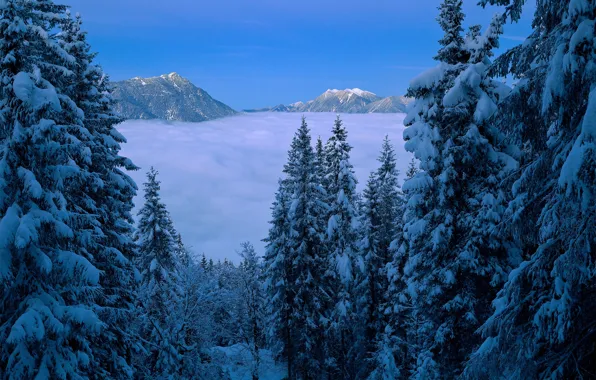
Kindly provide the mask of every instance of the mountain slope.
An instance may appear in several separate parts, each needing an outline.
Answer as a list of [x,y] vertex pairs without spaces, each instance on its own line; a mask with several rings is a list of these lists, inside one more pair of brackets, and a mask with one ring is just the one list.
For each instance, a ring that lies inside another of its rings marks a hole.
[[356,88],[343,90],[329,89],[315,99],[305,103],[301,102],[294,103],[286,106],[280,105],[272,107],[250,110],[245,110],[245,112],[327,112],[350,113],[398,113],[405,112],[406,106],[411,99],[399,96],[392,96],[385,98],[380,97],[373,93]]
[[139,77],[115,83],[114,98],[118,101],[115,109],[118,114],[127,119],[159,119],[175,121],[197,122],[215,119],[236,114],[232,108],[214,99],[204,90],[195,86],[189,81],[176,73],[172,73],[168,75],[162,75],[158,77],[144,78]]
[[405,113],[407,105],[414,99],[401,96],[390,96],[379,100],[368,105],[367,110],[368,113]]

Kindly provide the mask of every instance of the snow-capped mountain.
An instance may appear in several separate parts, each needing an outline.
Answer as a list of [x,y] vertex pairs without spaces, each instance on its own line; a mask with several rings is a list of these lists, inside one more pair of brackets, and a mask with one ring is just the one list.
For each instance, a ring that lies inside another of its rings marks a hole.
[[352,113],[396,113],[405,112],[406,105],[412,100],[402,96],[392,96],[384,98],[373,93],[356,88],[344,90],[329,89],[315,99],[305,103],[301,102],[297,102],[286,106],[282,105],[258,109],[248,110],[244,112],[329,112]]
[[370,104],[369,105],[367,111],[369,113],[401,113],[406,112],[406,108],[408,104],[412,102],[415,99],[402,96],[390,96],[385,98],[384,98]]
[[232,108],[214,99],[204,90],[195,86],[190,81],[176,73],[148,78],[137,77],[127,80],[115,83],[114,96],[118,102],[115,109],[125,119],[159,119],[177,121],[197,122],[215,119],[236,114]]

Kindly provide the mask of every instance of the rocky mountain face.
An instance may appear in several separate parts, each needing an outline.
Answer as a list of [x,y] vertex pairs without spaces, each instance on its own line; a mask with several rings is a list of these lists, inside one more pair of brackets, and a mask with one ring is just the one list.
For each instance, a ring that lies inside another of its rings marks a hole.
[[356,88],[343,90],[331,89],[327,91],[315,99],[305,103],[299,102],[288,105],[280,105],[273,107],[249,110],[245,110],[245,112],[327,112],[350,113],[404,113],[407,105],[412,99],[401,96],[380,97],[371,92]]
[[116,112],[125,119],[160,119],[174,121],[199,122],[233,115],[237,112],[223,103],[214,99],[204,90],[195,86],[188,80],[175,73],[149,78],[135,78],[115,83],[114,97],[117,101]]

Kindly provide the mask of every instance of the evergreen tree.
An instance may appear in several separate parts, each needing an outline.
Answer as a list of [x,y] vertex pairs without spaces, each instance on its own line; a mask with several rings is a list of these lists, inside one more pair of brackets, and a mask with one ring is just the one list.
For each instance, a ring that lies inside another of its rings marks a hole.
[[96,267],[101,271],[100,284],[102,289],[97,298],[97,312],[105,325],[101,338],[93,340],[93,348],[97,362],[94,373],[114,377],[132,377],[131,355],[138,343],[136,338],[125,330],[132,320],[134,291],[132,260],[134,256],[135,246],[132,236],[132,199],[136,192],[136,183],[122,171],[138,169],[131,161],[119,155],[120,146],[125,140],[114,128],[121,121],[112,111],[113,102],[109,80],[100,67],[92,63],[95,55],[91,50],[82,27],[82,19],[77,15],[75,19],[67,16],[62,22],[61,42],[65,51],[75,58],[69,68],[73,75],[64,85],[64,90],[84,114],[84,133],[79,133],[78,139],[87,145],[91,154],[91,160],[87,164],[87,169],[96,175],[96,182],[87,181],[87,191],[92,202],[84,202],[85,205],[95,205],[87,211],[98,215],[103,234],[97,237],[98,244],[93,253]]
[[157,376],[172,376],[181,375],[182,348],[181,343],[175,340],[177,329],[177,321],[173,320],[171,310],[175,309],[178,303],[179,292],[178,285],[178,273],[179,261],[177,255],[176,235],[169,214],[160,198],[160,183],[157,179],[158,172],[152,167],[147,174],[147,181],[144,185],[145,189],[144,198],[145,202],[139,213],[139,220],[135,238],[138,245],[138,253],[137,266],[141,272],[142,280],[140,299],[145,313],[142,319],[141,333],[144,340],[150,342],[149,353],[145,367],[149,374]]
[[288,213],[291,230],[288,241],[291,258],[292,272],[295,273],[294,282],[290,284],[294,298],[292,313],[294,317],[293,333],[295,333],[296,371],[303,379],[313,379],[320,376],[325,355],[323,344],[324,327],[320,325],[323,319],[325,290],[321,288],[321,279],[323,275],[324,261],[322,240],[324,232],[320,223],[321,217],[326,214],[327,208],[321,187],[318,183],[317,168],[315,164],[315,154],[311,145],[310,131],[303,116],[301,126],[294,136],[288,156],[288,162],[284,169],[286,180],[292,190],[291,201]]
[[[512,235],[523,250],[525,260],[513,271],[494,303],[495,312],[483,327],[484,343],[473,356],[466,373],[471,378],[500,375],[515,379],[528,378],[586,378],[594,375],[595,332],[589,310],[594,309],[594,265],[593,254],[596,229],[593,197],[594,181],[594,128],[596,117],[596,55],[595,30],[596,6],[593,1],[546,0],[540,3],[535,12],[532,33],[524,43],[501,56],[495,63],[494,75],[511,74],[520,80],[515,89],[502,105],[500,111],[501,118],[493,120],[495,126],[502,127],[512,141],[517,143],[521,168],[512,187],[514,197],[509,206],[507,223],[503,223],[503,233]],[[505,5],[512,22],[520,19],[523,2],[519,1],[494,2]]]
[[208,270],[209,264],[208,260],[206,258],[205,254],[203,253],[201,257],[200,265],[203,270]]
[[372,356],[376,349],[377,334],[381,321],[377,318],[380,304],[378,287],[382,282],[379,277],[379,243],[380,239],[379,226],[379,213],[378,180],[376,172],[371,172],[366,187],[363,192],[359,210],[360,223],[358,232],[360,251],[357,259],[354,294],[356,305],[358,322],[355,331],[356,339],[355,346],[357,350],[355,353],[357,361],[365,364],[359,368],[359,378],[364,378],[372,372],[376,363],[372,360]]
[[326,192],[329,198],[329,215],[326,246],[328,251],[327,270],[325,277],[328,282],[328,293],[334,297],[329,319],[331,323],[327,339],[330,371],[337,371],[335,375],[347,379],[351,378],[356,375],[353,360],[352,342],[353,303],[352,295],[354,284],[354,261],[358,253],[357,234],[356,180],[350,158],[351,147],[347,141],[347,132],[338,115],[332,130],[332,134],[325,147],[326,170],[325,177]]
[[466,61],[466,55],[467,51],[464,47],[464,39],[461,34],[463,30],[462,24],[465,17],[462,11],[463,0],[444,0],[439,7],[440,14],[436,19],[444,33],[443,39],[439,40],[440,48],[437,55],[434,58],[435,60],[449,64],[456,64]]
[[288,367],[288,379],[292,380],[296,378],[296,374],[294,366],[295,360],[295,344],[292,333],[293,323],[292,307],[294,296],[290,286],[294,281],[294,274],[292,270],[289,241],[290,223],[288,216],[289,198],[287,183],[280,179],[279,186],[272,208],[272,218],[268,236],[265,240],[266,244],[266,250],[264,258],[264,278],[267,297],[266,312],[267,316],[266,323],[266,336],[273,353],[277,358],[286,360]]
[[461,3],[447,0],[441,7],[440,24],[448,37],[440,41],[442,47],[437,58],[441,61],[438,67],[413,80],[409,92],[417,100],[404,122],[409,126],[404,133],[407,150],[412,151],[421,162],[422,171],[404,185],[404,189],[410,191],[405,232],[407,257],[404,267],[405,295],[411,299],[411,316],[415,321],[417,345],[416,361],[413,365],[415,376],[430,377],[455,377],[461,373],[463,362],[479,342],[475,331],[488,316],[491,296],[505,279],[509,268],[515,260],[515,250],[508,251],[508,243],[497,236],[495,226],[504,214],[505,194],[494,189],[515,165],[511,157],[501,152],[502,148],[485,121],[496,111],[496,105],[508,90],[500,84],[487,78],[488,57],[502,28],[503,18],[497,15],[483,36],[478,36],[474,27],[464,45],[462,37],[455,38],[461,31]]
[[[52,1],[6,0],[0,5],[0,53],[3,58],[0,64],[0,117],[2,121],[2,152],[0,156],[0,230],[3,234],[0,252],[0,343],[0,370],[7,379],[65,377],[85,377],[93,371],[103,353],[94,353],[93,341],[100,337],[105,324],[100,318],[101,309],[97,297],[102,291],[100,264],[94,253],[102,251],[102,226],[97,214],[98,206],[88,203],[93,202],[91,186],[98,184],[101,179],[90,168],[89,132],[84,123],[84,116],[64,85],[71,80],[69,67],[77,58],[64,49],[61,37],[54,32],[67,17],[65,6],[54,5]],[[127,373],[129,365],[120,363]]]
[[[325,175],[326,171],[325,166],[326,165],[325,150],[322,140],[319,136],[315,145],[315,166],[316,180],[317,184],[321,187],[321,191],[324,195],[326,201],[327,199],[327,195],[325,192],[326,185],[325,184]],[[323,225],[326,225],[327,221],[324,217],[321,219],[324,220]]]
[[[377,344],[375,355],[375,369],[371,375],[370,379],[384,379],[405,377],[411,369],[417,355],[418,349],[417,334],[419,326],[413,312],[412,305],[405,293],[404,268],[407,257],[407,242],[403,237],[402,232],[404,223],[410,220],[407,207],[412,193],[404,190],[401,207],[397,215],[402,219],[396,222],[397,228],[396,238],[392,241],[389,248],[391,253],[391,262],[387,264],[387,282],[386,302],[384,309],[386,324],[382,335]],[[406,174],[405,182],[411,181],[419,171],[414,157],[409,164]]]
[[395,240],[401,240],[401,225],[403,198],[398,181],[399,172],[396,167],[396,160],[393,148],[387,135],[383,142],[381,154],[378,159],[380,166],[377,171],[370,176],[369,181],[363,195],[364,207],[360,217],[363,240],[362,251],[359,258],[363,263],[364,272],[358,282],[358,286],[361,294],[359,310],[366,313],[363,319],[366,330],[364,337],[364,342],[358,345],[364,347],[368,362],[376,369],[376,377],[380,377],[379,370],[382,358],[376,355],[386,356],[387,350],[377,351],[387,339],[384,334],[387,323],[386,316],[387,301],[389,283],[388,271],[394,255],[392,244]]
[[253,246],[249,242],[241,243],[242,251],[239,253],[243,260],[240,266],[241,308],[244,312],[245,317],[240,329],[240,334],[243,341],[249,348],[253,362],[251,370],[252,380],[259,380],[260,356],[260,351],[264,344],[263,338],[264,322],[263,314],[264,296],[260,279],[262,275],[262,266]]

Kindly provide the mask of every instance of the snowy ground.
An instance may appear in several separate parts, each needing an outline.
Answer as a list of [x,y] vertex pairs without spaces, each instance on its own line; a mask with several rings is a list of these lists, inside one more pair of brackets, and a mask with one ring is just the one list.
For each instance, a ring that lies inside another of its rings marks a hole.
[[[241,344],[237,344],[229,347],[215,347],[211,349],[212,361],[220,365],[230,376],[232,380],[252,380],[252,366],[255,365],[250,352],[247,347]],[[275,363],[269,350],[261,350],[260,353],[259,380],[280,380],[287,376],[287,372],[284,365]]]
[[[153,164],[160,173],[159,178],[162,182],[162,196],[172,215],[175,224],[186,242],[198,254],[204,253],[216,259],[227,257],[237,262],[238,258],[235,252],[241,242],[249,239],[262,254],[263,244],[260,240],[267,236],[270,208],[292,136],[300,125],[301,113],[257,113],[236,116],[203,123],[168,123],[160,121],[127,121],[118,128],[127,137],[128,143],[124,144],[122,153],[132,159],[142,170],[131,174],[141,189],[145,173]],[[371,170],[377,167],[376,161],[383,137],[388,134],[395,145],[400,169],[404,172],[411,157],[403,148],[403,114],[343,114],[342,118],[349,134],[349,142],[353,145],[352,158],[361,191]],[[327,141],[336,115],[329,113],[305,113],[313,136],[313,146],[317,135]],[[142,191],[134,202],[140,206]]]

